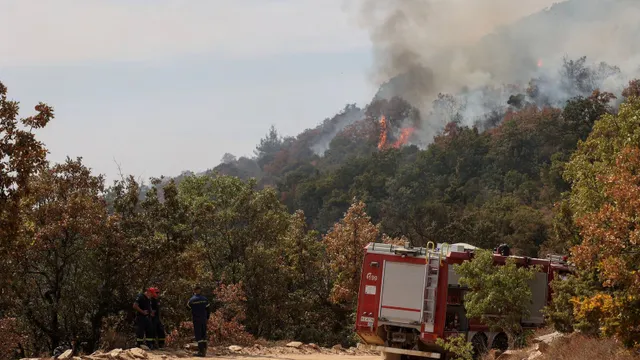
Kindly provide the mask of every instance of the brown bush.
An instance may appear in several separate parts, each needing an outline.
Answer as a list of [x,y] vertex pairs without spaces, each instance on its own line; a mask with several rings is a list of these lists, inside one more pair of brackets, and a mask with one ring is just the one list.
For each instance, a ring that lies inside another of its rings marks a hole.
[[227,285],[221,284],[214,292],[216,298],[222,302],[222,306],[212,314],[208,324],[208,333],[211,344],[222,345],[228,344],[247,345],[254,342],[254,338],[246,330],[242,323],[246,317],[246,310],[245,306],[246,298],[244,291],[242,289],[242,283]]
[[639,360],[640,356],[634,354],[629,350],[624,348],[620,343],[613,339],[604,339],[584,336],[584,335],[575,334],[561,339],[554,342],[540,360],[575,360],[596,359],[619,360]]
[[112,315],[105,318],[103,320],[101,328],[101,332],[99,348],[104,350],[108,349],[125,348],[134,343],[134,334],[124,314]]
[[22,332],[18,322],[15,318],[0,318],[0,360],[12,359],[18,357],[25,357],[23,346],[28,337]]
[[190,320],[179,324],[177,328],[171,331],[166,337],[166,345],[170,347],[177,348],[182,348],[187,344],[193,341],[194,337],[193,324]]

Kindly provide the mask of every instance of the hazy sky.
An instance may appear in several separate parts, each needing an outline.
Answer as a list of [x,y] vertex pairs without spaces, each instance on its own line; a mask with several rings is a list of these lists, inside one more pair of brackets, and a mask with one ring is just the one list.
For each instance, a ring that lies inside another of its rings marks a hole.
[[112,179],[118,174],[114,159],[121,164],[124,172],[144,177],[179,174],[183,170],[201,171],[216,166],[225,152],[248,156],[272,123],[285,135],[296,135],[305,128],[313,127],[352,101],[364,106],[376,91],[368,76],[371,65],[370,43],[367,36],[343,10],[342,0],[0,0],[0,79],[9,89],[10,98],[21,101],[21,115],[29,115],[37,101],[43,101],[55,107],[56,119],[39,135],[50,149],[52,161],[62,161],[67,156],[82,156],[88,166]]

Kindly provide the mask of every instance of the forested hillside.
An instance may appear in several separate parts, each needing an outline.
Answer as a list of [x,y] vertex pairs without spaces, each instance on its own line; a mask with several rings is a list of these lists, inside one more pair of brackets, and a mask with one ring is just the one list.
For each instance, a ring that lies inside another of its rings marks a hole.
[[578,329],[591,334],[616,337],[629,347],[640,343],[640,268],[638,213],[640,209],[640,83],[625,68],[581,56],[548,66],[544,61],[519,63],[510,70],[528,68],[526,81],[463,87],[447,94],[430,88],[418,97],[413,70],[390,78],[366,107],[351,104],[318,126],[293,137],[282,137],[274,127],[257,145],[253,158],[225,155],[220,165],[202,175],[187,173],[173,179],[152,179],[150,184],[140,184],[130,175],[108,185],[78,158],[54,165],[47,160],[47,145],[38,140],[38,130],[55,124],[53,107],[40,103],[31,114],[12,99],[8,88],[0,85],[0,268],[0,359],[46,354],[62,344],[86,350],[134,345],[132,302],[142,288],[159,286],[170,347],[192,338],[184,303],[197,283],[214,303],[209,329],[212,344],[251,343],[258,337],[270,340],[291,339],[328,345],[353,343],[352,325],[362,247],[370,241],[396,242],[403,238],[418,246],[430,241],[454,243],[464,242],[488,249],[507,242],[516,254],[535,256],[556,253],[570,254],[579,274],[555,285],[556,298],[547,312],[549,321],[564,331]]
[[[615,112],[617,98],[612,94],[597,91],[603,79],[619,71],[616,67],[605,64],[590,66],[582,59],[565,61],[560,69],[559,83],[571,97],[560,107],[553,106],[554,99],[544,91],[545,78],[533,78],[525,89],[507,85],[501,92],[514,91],[502,103],[473,121],[465,117],[464,97],[441,94],[434,103],[432,116],[445,125],[427,146],[420,136],[420,112],[406,101],[398,97],[376,99],[363,110],[351,105],[316,129],[306,131],[295,138],[281,138],[273,128],[257,147],[255,158],[228,161],[215,168],[212,172],[244,178],[257,177],[260,184],[274,186],[289,211],[304,210],[309,226],[323,233],[329,230],[356,198],[367,204],[367,212],[386,234],[394,237],[407,236],[414,245],[423,245],[430,240],[471,243],[480,247],[491,248],[501,243],[508,243],[520,254],[535,256],[549,239],[555,239],[552,251],[566,252],[554,221],[554,206],[570,187],[562,177],[564,165],[581,140],[585,140],[596,120],[602,115]],[[320,154],[312,151],[315,141],[336,132],[325,152]],[[482,89],[488,98],[497,89]],[[334,130],[348,122],[353,122],[340,131]]]

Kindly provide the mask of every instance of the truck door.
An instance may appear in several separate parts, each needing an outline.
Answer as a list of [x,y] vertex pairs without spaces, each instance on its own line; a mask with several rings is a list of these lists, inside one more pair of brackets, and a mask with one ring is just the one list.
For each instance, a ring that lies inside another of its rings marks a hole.
[[411,327],[420,326],[422,318],[425,274],[425,265],[389,261],[385,261],[384,264],[381,293],[380,316],[380,321],[398,324],[410,324]]

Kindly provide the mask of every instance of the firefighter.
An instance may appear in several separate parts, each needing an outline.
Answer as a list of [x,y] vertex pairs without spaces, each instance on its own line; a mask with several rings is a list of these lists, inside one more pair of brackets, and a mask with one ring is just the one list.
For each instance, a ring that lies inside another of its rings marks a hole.
[[140,347],[145,344],[151,349],[153,345],[150,315],[151,313],[151,301],[153,290],[149,287],[145,292],[138,295],[133,305],[133,307],[136,312],[136,340],[138,347]]
[[165,336],[166,336],[163,324],[162,323],[160,315],[160,307],[161,303],[159,299],[159,292],[158,288],[153,287],[155,288],[151,288],[152,292],[151,305],[151,325],[152,331],[157,342],[157,348],[159,349],[164,348],[165,344]]
[[207,322],[210,316],[210,305],[208,299],[201,294],[201,286],[195,286],[193,296],[188,300],[187,307],[191,310],[195,336],[198,346],[198,352],[195,356],[205,357],[207,350]]

